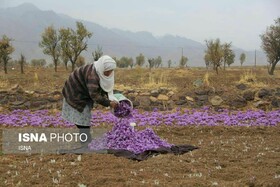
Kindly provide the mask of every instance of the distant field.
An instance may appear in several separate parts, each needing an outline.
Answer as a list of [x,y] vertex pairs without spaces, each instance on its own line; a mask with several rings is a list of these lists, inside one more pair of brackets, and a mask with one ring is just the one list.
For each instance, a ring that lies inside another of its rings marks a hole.
[[[252,67],[232,67],[225,70],[220,69],[218,76],[212,69],[208,71],[204,68],[159,68],[150,70],[146,68],[120,69],[116,69],[115,78],[116,89],[155,89],[161,87],[169,87],[178,91],[194,89],[193,81],[200,79],[206,79],[208,86],[216,88],[224,87],[230,89],[231,86],[239,82],[246,81],[245,78],[254,78],[253,86],[266,86],[271,88],[276,87],[279,83],[280,78],[279,69],[275,69],[275,76],[269,76],[266,67],[258,67],[255,69]],[[66,71],[64,67],[59,67],[58,72],[54,72],[54,69],[50,68],[37,68],[27,67],[25,70],[25,74],[20,74],[20,70],[17,68],[13,70],[9,69],[6,75],[2,70],[0,73],[0,89],[8,89],[13,85],[18,84],[26,90],[41,90],[43,91],[58,90],[62,89],[65,81],[71,72],[70,70]]]

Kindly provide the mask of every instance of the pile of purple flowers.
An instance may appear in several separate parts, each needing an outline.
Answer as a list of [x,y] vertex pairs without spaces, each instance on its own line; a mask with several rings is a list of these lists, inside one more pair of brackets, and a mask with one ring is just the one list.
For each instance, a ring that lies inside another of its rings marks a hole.
[[139,131],[135,130],[131,125],[130,127],[128,120],[120,120],[113,128],[112,130],[106,133],[101,137],[93,140],[89,145],[89,149],[92,150],[116,149],[122,149],[131,151],[137,154],[147,150],[151,150],[156,149],[160,147],[171,147],[172,145],[163,140],[161,140],[159,136],[157,136],[151,128],[146,128],[145,130]]
[[114,115],[119,118],[128,117],[133,117],[131,116],[132,110],[132,109],[130,105],[130,102],[126,100],[121,100],[123,101],[120,101],[118,105],[114,111]]

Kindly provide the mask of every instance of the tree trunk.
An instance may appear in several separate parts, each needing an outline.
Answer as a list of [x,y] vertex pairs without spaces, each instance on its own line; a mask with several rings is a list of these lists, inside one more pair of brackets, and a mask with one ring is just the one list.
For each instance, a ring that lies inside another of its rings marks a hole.
[[4,71],[6,75],[7,73],[7,62],[4,62]]
[[68,70],[67,64],[68,62],[69,61],[65,62],[64,62],[66,70]]
[[20,64],[21,68],[21,74],[24,74],[23,65],[23,63]]
[[273,62],[275,63],[272,63],[268,71],[269,75],[273,75],[274,73],[274,72],[277,62]]
[[72,64],[72,73],[74,71],[75,67],[75,65],[77,61],[79,55],[75,55],[73,59],[70,59],[70,60]]
[[53,58],[54,68],[55,72],[57,72],[58,60],[58,58],[54,57]]
[[74,71],[75,67],[75,63],[74,62],[70,62],[72,63],[72,73]]
[[218,74],[218,66],[214,66],[214,70],[216,71],[216,74]]

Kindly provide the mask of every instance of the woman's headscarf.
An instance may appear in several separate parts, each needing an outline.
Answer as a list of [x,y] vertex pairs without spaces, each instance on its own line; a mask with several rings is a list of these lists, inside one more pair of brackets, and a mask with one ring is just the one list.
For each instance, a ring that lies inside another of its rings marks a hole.
[[116,99],[113,94],[114,84],[114,70],[109,76],[105,76],[104,74],[104,71],[108,71],[113,70],[116,68],[116,63],[114,59],[107,55],[105,55],[101,57],[96,61],[94,62],[94,66],[98,75],[100,79],[100,85],[103,90],[108,93],[108,96],[110,100],[116,100]]

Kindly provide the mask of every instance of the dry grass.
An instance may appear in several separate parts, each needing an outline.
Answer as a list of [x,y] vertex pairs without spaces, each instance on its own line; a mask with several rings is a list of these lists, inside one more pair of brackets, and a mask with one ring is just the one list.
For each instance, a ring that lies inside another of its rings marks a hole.
[[151,89],[151,88],[160,87],[166,87],[170,86],[168,84],[169,75],[164,72],[156,73],[158,72],[150,72],[149,75],[149,80],[148,82],[144,82],[142,83],[145,89],[146,88]]
[[8,81],[3,79],[2,81],[2,77],[0,80],[1,80],[0,83],[0,89],[2,89],[8,87],[9,83]]
[[208,86],[206,87],[210,86],[209,75],[209,74],[210,73],[206,72],[203,79],[204,86]]
[[[252,88],[258,88],[269,87],[269,84],[266,82],[261,81],[261,73],[258,77],[257,74],[258,72],[251,69],[249,70],[245,70],[240,76],[240,81],[239,79],[238,83],[243,83],[248,85]],[[267,76],[268,79],[272,79],[274,78],[268,75]]]
[[[203,80],[203,87],[210,87],[215,89],[220,88],[225,88],[227,89],[234,88],[237,83],[245,83],[254,88],[265,87],[273,88],[274,87],[279,86],[280,75],[278,74],[279,70],[275,71],[275,76],[269,76],[266,68],[261,67],[254,70],[247,68],[233,68],[235,67],[226,69],[225,71],[221,70],[218,75],[214,71],[201,68],[197,69],[177,68],[167,68],[151,69],[151,70],[144,68],[122,69],[117,69],[115,75],[116,89],[122,90],[133,89],[145,90],[150,89],[157,89],[161,87],[166,87],[179,91],[186,90],[190,91],[195,89],[193,82],[198,79]],[[2,71],[0,73],[0,89],[8,89],[15,84],[19,84],[26,90],[39,90],[44,91],[57,90],[61,90],[71,71],[70,70],[66,71],[63,67],[58,67],[58,72],[54,72],[54,70],[49,68],[35,68],[29,67],[25,69],[25,74],[20,74],[20,70],[16,68],[13,72],[10,68],[7,75]]]
[[241,76],[239,83],[257,82],[255,81],[257,81],[256,74],[256,73],[251,70],[246,70]]

